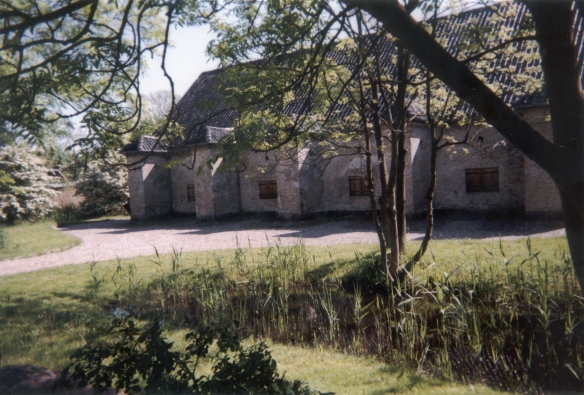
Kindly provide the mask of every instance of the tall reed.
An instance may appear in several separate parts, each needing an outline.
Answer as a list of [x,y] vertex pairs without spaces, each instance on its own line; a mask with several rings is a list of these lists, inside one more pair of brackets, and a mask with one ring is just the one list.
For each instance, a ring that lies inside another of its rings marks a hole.
[[[485,251],[485,255],[465,256],[461,262],[451,262],[442,274],[436,269],[436,260],[419,268],[398,289],[388,286],[380,266],[378,252],[359,256],[346,265],[333,259],[319,266],[301,242],[286,247],[279,241],[259,251],[238,246],[230,262],[212,258],[187,269],[182,263],[182,253],[175,251],[167,263],[158,255],[154,262],[160,269],[156,277],[145,282],[138,281],[135,267],[119,265],[111,279],[116,285],[116,296],[125,308],[142,318],[161,319],[179,326],[211,322],[221,317],[237,320],[244,335],[310,345],[326,345],[357,354],[371,354],[393,363],[407,364],[414,369],[469,383],[484,382],[505,390],[535,390],[546,388],[584,389],[584,300],[580,297],[569,256],[562,250],[557,250],[553,261],[540,259],[540,252],[534,251],[528,238],[524,256],[507,256],[502,243],[497,248]],[[95,274],[93,281],[97,290],[101,278]]]

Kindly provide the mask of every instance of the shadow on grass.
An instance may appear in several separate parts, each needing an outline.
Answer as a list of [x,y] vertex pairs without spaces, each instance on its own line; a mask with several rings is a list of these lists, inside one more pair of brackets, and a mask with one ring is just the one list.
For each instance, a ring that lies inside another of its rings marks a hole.
[[382,389],[378,389],[369,393],[369,395],[379,395],[391,393],[409,393],[413,391],[417,392],[425,389],[429,391],[438,387],[442,387],[448,384],[448,383],[442,380],[413,373],[409,373],[401,367],[389,366],[387,365],[380,368],[379,371],[388,375],[397,375],[395,384]]
[[72,352],[85,342],[94,340],[110,326],[111,318],[103,310],[89,303],[78,302],[80,296],[67,293],[58,295],[54,294],[47,298],[30,299],[5,297],[0,306],[0,349],[5,357],[1,364],[31,364],[63,368],[63,361],[67,361]]

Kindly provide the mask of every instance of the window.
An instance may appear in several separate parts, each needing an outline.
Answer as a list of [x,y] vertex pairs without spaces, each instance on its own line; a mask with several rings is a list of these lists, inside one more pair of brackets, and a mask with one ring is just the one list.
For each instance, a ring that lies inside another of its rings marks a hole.
[[187,184],[187,201],[195,201],[195,195],[194,184]]
[[499,181],[498,168],[479,168],[477,169],[466,169],[466,192],[495,192],[499,191]]
[[270,199],[277,198],[277,182],[275,181],[260,181],[259,184],[259,191],[260,199]]
[[362,176],[349,176],[349,188],[350,196],[368,196],[368,191],[367,180]]

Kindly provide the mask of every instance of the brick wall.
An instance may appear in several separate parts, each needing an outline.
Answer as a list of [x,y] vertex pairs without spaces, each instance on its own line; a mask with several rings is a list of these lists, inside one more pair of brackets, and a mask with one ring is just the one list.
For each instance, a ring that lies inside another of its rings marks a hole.
[[[243,160],[244,166],[241,167],[242,171],[239,175],[241,191],[242,207],[242,212],[272,212],[276,213],[278,210],[278,198],[268,199],[260,199],[259,194],[259,181],[277,181],[276,160],[273,153],[266,154],[250,152],[244,155]],[[282,187],[278,184],[278,190]]]
[[[166,155],[151,154],[145,161],[143,165],[139,165],[129,170],[130,203],[132,219],[144,219],[158,216],[168,214],[172,212],[172,195],[170,177],[170,170],[163,166],[167,161]],[[131,164],[143,156],[138,155],[127,155],[127,162]]]
[[278,186],[278,216],[285,219],[297,219],[302,217],[303,213],[303,209],[300,182],[300,173],[304,163],[307,159],[308,149],[301,150],[292,152],[280,158],[276,170]]
[[[557,188],[550,176],[539,166],[525,156],[524,161],[525,195],[525,211],[528,216],[550,215],[555,216],[561,216],[562,209],[561,202]],[[522,110],[523,118],[529,122],[533,127],[549,140],[552,141],[552,134],[551,123],[549,117],[549,111],[547,107],[537,107]]]
[[366,178],[367,174],[366,169],[366,159],[360,155],[353,155],[351,156],[339,156],[332,159],[324,171],[322,177],[324,190],[322,211],[366,211],[371,209],[370,201],[368,196],[350,196],[349,181],[349,176],[361,176]]
[[224,171],[221,159],[213,165],[212,184],[215,217],[218,218],[239,212],[239,205],[238,174],[232,170]]
[[[213,146],[204,145],[188,151],[174,153],[171,159],[190,162],[196,156],[193,170],[179,164],[170,170],[163,167],[168,159],[163,155],[150,155],[144,164],[129,171],[130,200],[133,218],[140,219],[168,213],[173,210],[180,213],[196,213],[198,218],[214,218],[239,212],[276,212],[284,218],[297,218],[310,213],[342,211],[370,211],[369,196],[349,196],[349,176],[366,176],[366,160],[360,155],[341,155],[328,160],[322,158],[322,147],[317,146],[302,150],[291,156],[290,152],[262,153],[250,152],[244,155],[241,171],[221,171],[220,159],[210,170],[205,164],[215,154]],[[437,209],[492,211],[525,211],[529,213],[561,213],[561,205],[555,184],[547,174],[509,143],[493,127],[474,128],[471,136],[475,146],[457,146],[439,151],[437,163],[437,183],[434,202]],[[426,210],[426,193],[430,178],[429,157],[430,149],[429,132],[424,125],[411,123],[406,134],[407,163],[406,176],[407,213],[420,213]],[[499,177],[499,192],[466,192],[466,169],[497,168]],[[546,108],[523,109],[523,116],[550,139],[551,129]],[[259,199],[259,181],[277,181],[277,198]],[[372,158],[377,197],[381,194],[376,154]],[[188,202],[187,195],[187,184],[194,184],[196,202]],[[462,129],[451,128],[459,141],[465,133]],[[128,162],[137,161],[141,155],[129,154]],[[390,145],[386,149],[387,160],[390,161]],[[198,169],[202,164],[204,169],[198,175]]]
[[[131,217],[133,220],[137,220],[145,218],[144,186],[141,165],[128,169],[128,182],[130,197],[130,201]],[[142,158],[142,156],[134,154],[135,155],[126,155],[127,163],[132,163],[136,162]]]
[[[519,210],[523,210],[525,197],[523,171],[523,154],[504,139],[500,133],[491,127],[483,127],[473,130],[472,135],[476,143],[481,136],[484,141],[476,148],[465,146],[455,146],[450,149],[445,148],[439,151],[437,161],[437,181],[435,197],[435,209],[471,210],[482,211],[503,211],[513,212]],[[475,169],[477,168],[498,168],[499,178],[499,192],[466,192],[466,169]],[[452,132],[460,142],[464,134],[464,131],[452,128]]]
[[[359,211],[371,211],[371,205],[369,196],[350,196],[349,177],[356,176],[367,178],[366,159],[363,155],[356,154],[354,149],[338,150],[337,155],[327,158],[322,158],[322,147],[312,147],[310,153],[305,161],[301,171],[301,182],[303,213]],[[412,157],[412,149],[409,134],[406,134],[406,212],[411,213],[413,209],[414,189],[412,182],[413,172],[411,167]],[[375,188],[376,200],[381,194],[381,185],[379,175],[378,157],[375,153],[372,157],[372,165]],[[391,145],[385,144],[385,154],[388,164],[391,159]],[[355,149],[364,142],[360,141],[352,144]],[[372,137],[371,145],[372,149],[376,146]]]
[[[214,148],[208,145],[199,145],[187,151],[173,153],[173,159],[181,162],[186,160],[186,166],[179,164],[172,168],[172,182],[175,211],[182,213],[196,213],[198,219],[214,219],[240,211],[237,193],[237,182],[236,173],[232,171],[223,173],[220,169],[222,162],[221,160],[215,162],[211,169],[206,164],[215,154]],[[187,184],[194,184],[195,201],[187,201]],[[194,167],[192,160],[195,159]]]
[[303,214],[310,213],[315,213],[325,211],[324,188],[324,179],[321,175],[323,164],[318,162],[312,149],[305,156],[300,169],[300,183],[301,205]]
[[[192,153],[195,158],[195,175],[194,179],[195,189],[195,200],[196,214],[198,219],[215,219],[212,182],[212,170],[206,166],[206,162],[211,158],[212,154],[210,147],[207,145],[202,145],[192,149],[197,151]],[[202,165],[202,172],[198,171]]]
[[171,168],[171,169],[173,204],[174,212],[179,213],[192,214],[196,213],[196,201],[188,201],[187,189],[187,185],[195,183],[196,168],[193,168],[193,157],[190,150],[186,151],[172,153],[172,161],[178,161],[179,163]]

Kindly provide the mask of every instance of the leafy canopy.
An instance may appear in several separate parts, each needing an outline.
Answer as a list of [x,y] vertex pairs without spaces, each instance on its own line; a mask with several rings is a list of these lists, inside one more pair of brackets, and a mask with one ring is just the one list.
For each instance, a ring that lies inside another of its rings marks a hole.
[[50,132],[46,126],[65,122],[79,116],[89,136],[79,141],[80,145],[93,148],[112,147],[116,149],[121,145],[120,136],[136,127],[141,118],[142,106],[139,77],[144,72],[146,56],[161,55],[163,70],[170,26],[196,25],[213,13],[217,3],[211,0],[180,0],[168,2],[161,0],[129,0],[113,1],[85,0],[17,0],[0,3],[0,141],[12,141],[20,138],[34,142]]

